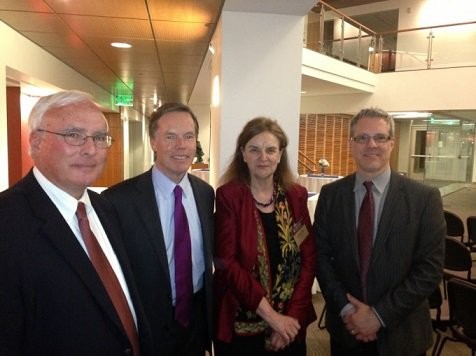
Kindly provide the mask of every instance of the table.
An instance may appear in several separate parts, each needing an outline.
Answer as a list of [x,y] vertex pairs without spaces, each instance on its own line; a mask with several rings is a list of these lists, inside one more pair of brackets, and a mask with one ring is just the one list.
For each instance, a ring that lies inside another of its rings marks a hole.
[[299,184],[307,188],[308,192],[316,192],[316,193],[320,192],[322,186],[342,178],[342,176],[337,176],[319,175],[315,174],[309,175],[311,174],[307,174],[298,176],[298,184]]
[[307,202],[309,214],[310,214],[311,222],[312,224],[314,220],[314,215],[317,203],[318,197],[319,197],[319,193],[317,193],[311,192],[310,194],[309,192],[308,202]]
[[209,169],[207,168],[205,169],[192,169],[190,173],[200,178],[206,182],[208,183],[209,181]]

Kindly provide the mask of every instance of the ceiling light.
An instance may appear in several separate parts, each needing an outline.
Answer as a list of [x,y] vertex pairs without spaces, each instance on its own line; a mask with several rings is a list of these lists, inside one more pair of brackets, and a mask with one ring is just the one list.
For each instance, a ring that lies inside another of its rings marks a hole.
[[431,116],[433,114],[429,112],[389,112],[389,114],[393,116],[394,119],[413,118],[427,118]]
[[130,48],[133,46],[128,43],[122,42],[115,42],[111,43],[111,46],[117,48]]

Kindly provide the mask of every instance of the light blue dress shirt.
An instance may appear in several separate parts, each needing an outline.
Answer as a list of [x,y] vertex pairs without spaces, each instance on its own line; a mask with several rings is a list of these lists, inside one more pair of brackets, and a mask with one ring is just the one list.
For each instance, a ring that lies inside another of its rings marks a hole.
[[[161,172],[154,165],[152,169],[152,180],[162,228],[166,250],[171,283],[173,304],[175,305],[176,294],[175,283],[174,246],[174,189],[177,184],[171,180]],[[203,275],[205,268],[203,249],[203,244],[202,231],[196,203],[191,185],[187,174],[186,174],[179,184],[183,190],[182,203],[186,212],[191,239],[192,255],[193,280],[194,292],[198,292],[203,287]]]

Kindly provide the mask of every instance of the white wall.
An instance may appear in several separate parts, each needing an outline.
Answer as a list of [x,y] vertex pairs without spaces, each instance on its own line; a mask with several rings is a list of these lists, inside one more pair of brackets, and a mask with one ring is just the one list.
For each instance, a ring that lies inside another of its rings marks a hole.
[[377,75],[374,94],[363,93],[334,95],[308,96],[301,98],[301,113],[343,113],[354,114],[364,107],[377,106],[389,111],[462,110],[476,110],[476,101],[473,96],[476,91],[476,67],[465,67],[463,68],[455,68],[392,73],[382,73]]
[[[212,155],[214,160],[211,168],[217,175],[222,174],[235,149],[236,139],[246,122],[257,116],[265,116],[276,119],[288,136],[289,140],[288,152],[291,169],[297,173],[297,159],[299,128],[299,111],[301,76],[303,25],[305,19],[301,16],[280,15],[265,13],[249,13],[224,11],[218,28],[221,32],[220,81],[220,94],[221,100],[219,109],[212,109],[212,144],[215,144]],[[220,118],[213,120],[214,113]],[[216,181],[211,179],[212,185]]]

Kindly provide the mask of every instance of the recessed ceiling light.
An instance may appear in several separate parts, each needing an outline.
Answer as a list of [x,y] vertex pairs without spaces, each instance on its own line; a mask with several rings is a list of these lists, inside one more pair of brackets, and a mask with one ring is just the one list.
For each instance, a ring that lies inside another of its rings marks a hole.
[[116,48],[130,48],[133,46],[128,43],[120,42],[114,42],[110,44],[112,45],[111,46],[115,47]]

